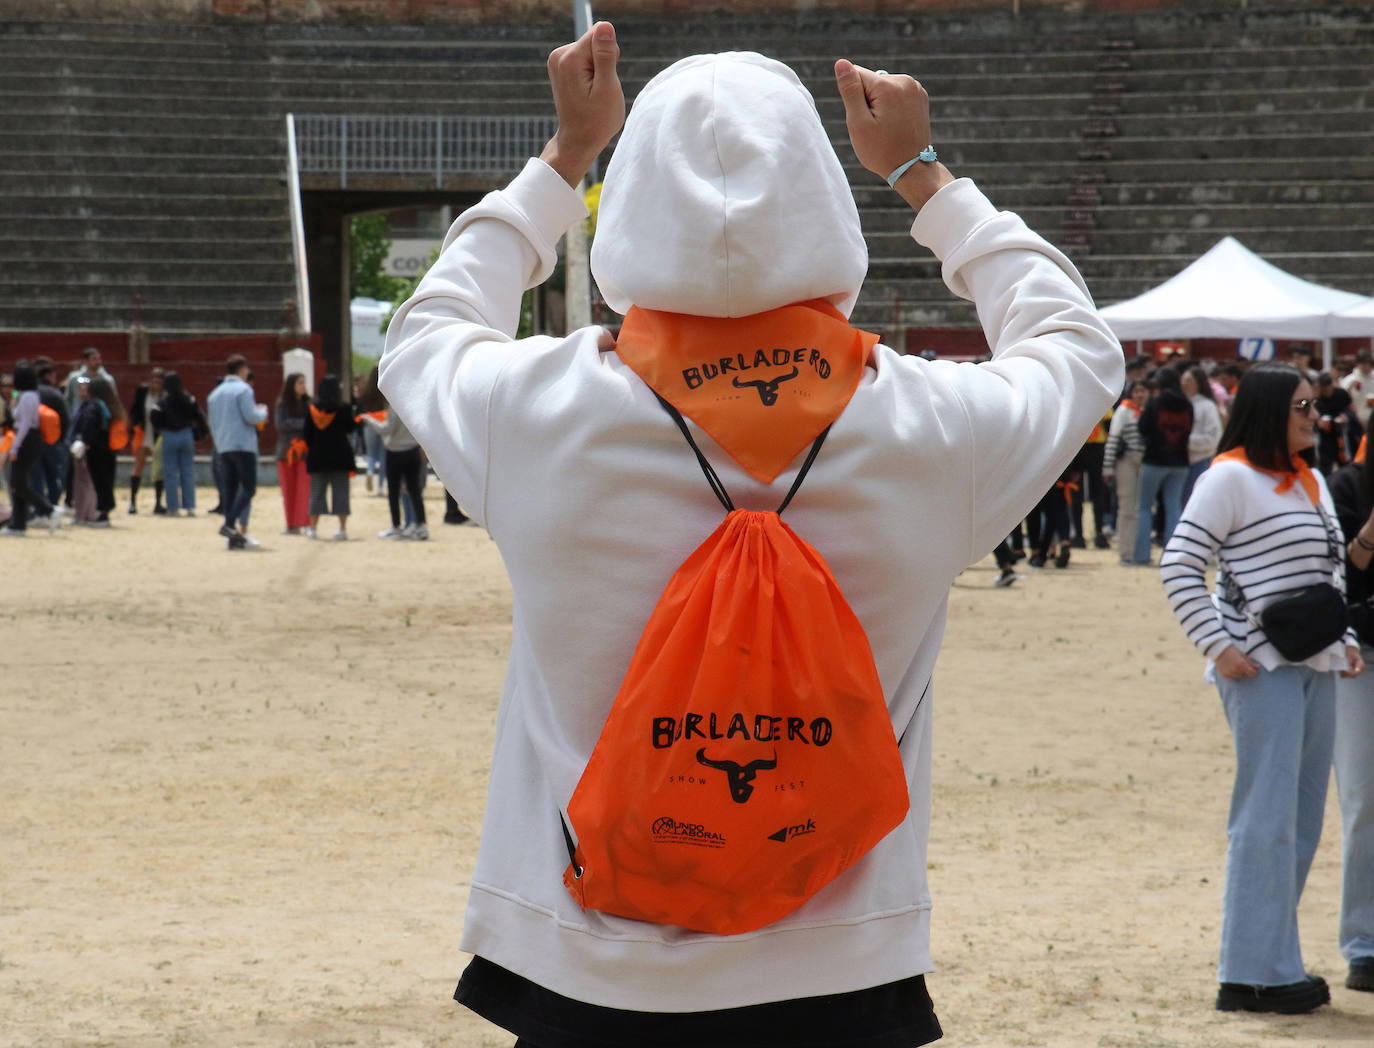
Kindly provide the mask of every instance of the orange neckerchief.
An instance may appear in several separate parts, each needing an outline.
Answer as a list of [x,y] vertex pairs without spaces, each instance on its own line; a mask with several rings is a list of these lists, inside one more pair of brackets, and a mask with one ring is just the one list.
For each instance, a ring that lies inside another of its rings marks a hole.
[[1142,407],[1129,398],[1125,398],[1121,403],[1117,409],[1125,408],[1135,415],[1138,420],[1142,410]]
[[1261,468],[1253,464],[1246,455],[1243,447],[1237,447],[1214,457],[1213,463],[1224,461],[1237,461],[1256,470],[1279,478],[1280,482],[1273,491],[1282,494],[1291,489],[1295,482],[1300,482],[1305,493],[1314,506],[1319,505],[1319,487],[1314,473],[1305,461],[1296,455],[1292,457],[1295,473],[1281,472]]
[[1367,435],[1362,435],[1360,442],[1352,462],[1363,464],[1366,460]]
[[852,328],[842,314],[825,300],[810,300],[742,318],[714,318],[630,308],[614,348],[625,363],[658,394],[702,428],[750,474],[763,483],[769,483],[839,415],[851,399],[878,335]]
[[379,410],[370,412],[362,412],[361,417],[371,418],[380,424],[384,424],[387,419],[387,410]]
[[331,424],[335,417],[337,412],[323,412],[312,404],[310,407],[311,416],[314,423],[319,430],[324,430]]
[[287,449],[286,458],[287,465],[293,465],[297,463],[305,461],[308,451],[308,447],[305,441],[300,438],[295,438],[290,441]]

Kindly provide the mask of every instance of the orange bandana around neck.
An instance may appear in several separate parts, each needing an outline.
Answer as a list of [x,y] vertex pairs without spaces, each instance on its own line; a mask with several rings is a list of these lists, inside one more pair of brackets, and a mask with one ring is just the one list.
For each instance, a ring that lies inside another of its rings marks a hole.
[[322,430],[327,429],[336,416],[337,412],[325,412],[313,405],[310,405],[310,413],[313,421],[318,430]]
[[1320,494],[1318,483],[1312,470],[1304,460],[1295,454],[1292,458],[1295,471],[1291,473],[1271,470],[1257,466],[1248,459],[1242,446],[1214,456],[1213,463],[1224,461],[1235,461],[1279,479],[1279,483],[1273,490],[1281,495],[1291,489],[1296,482],[1300,483],[1305,493],[1314,506],[1319,506]]
[[824,300],[812,300],[741,318],[709,318],[630,307],[614,348],[623,361],[652,389],[700,427],[757,480],[768,484],[844,410],[853,394],[878,335],[853,328],[836,308]]
[[1360,443],[1353,459],[1356,464],[1362,464],[1366,461],[1367,441],[1367,434],[1361,436]]

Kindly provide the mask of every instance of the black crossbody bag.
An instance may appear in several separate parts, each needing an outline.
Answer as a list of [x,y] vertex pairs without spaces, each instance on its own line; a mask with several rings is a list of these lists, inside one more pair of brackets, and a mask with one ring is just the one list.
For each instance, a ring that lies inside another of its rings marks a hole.
[[[1257,616],[1249,610],[1242,591],[1230,572],[1225,572],[1219,580],[1225,598],[1265,635],[1270,644],[1289,662],[1301,663],[1342,637],[1348,628],[1349,621],[1345,596],[1336,585],[1328,582],[1312,584],[1270,603]],[[1319,503],[1317,509],[1326,532],[1329,554],[1333,564],[1333,580],[1343,561],[1340,547],[1333,536],[1333,526]]]

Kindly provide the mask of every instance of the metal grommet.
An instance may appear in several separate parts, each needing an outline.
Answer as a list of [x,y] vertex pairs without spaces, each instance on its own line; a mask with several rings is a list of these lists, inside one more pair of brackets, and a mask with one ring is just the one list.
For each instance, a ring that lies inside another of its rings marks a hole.
[[574,866],[574,880],[580,880],[584,873],[584,867],[580,866]]

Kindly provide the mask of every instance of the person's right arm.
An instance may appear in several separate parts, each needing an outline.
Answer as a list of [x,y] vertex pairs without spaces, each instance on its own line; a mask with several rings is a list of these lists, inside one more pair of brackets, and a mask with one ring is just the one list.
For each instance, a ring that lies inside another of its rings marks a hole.
[[1208,592],[1205,574],[1206,565],[1215,558],[1226,537],[1237,525],[1233,488],[1226,482],[1226,470],[1210,469],[1199,477],[1193,493],[1160,560],[1160,573],[1166,596],[1176,617],[1189,639],[1202,655],[1215,661],[1217,672],[1227,679],[1254,676],[1260,667],[1234,644]]
[[1123,435],[1129,410],[1123,404],[1119,405],[1113,415],[1109,425],[1108,436],[1104,450],[1104,462],[1102,471],[1103,479],[1110,483],[1114,476],[1116,461],[1122,449],[1123,441]]

